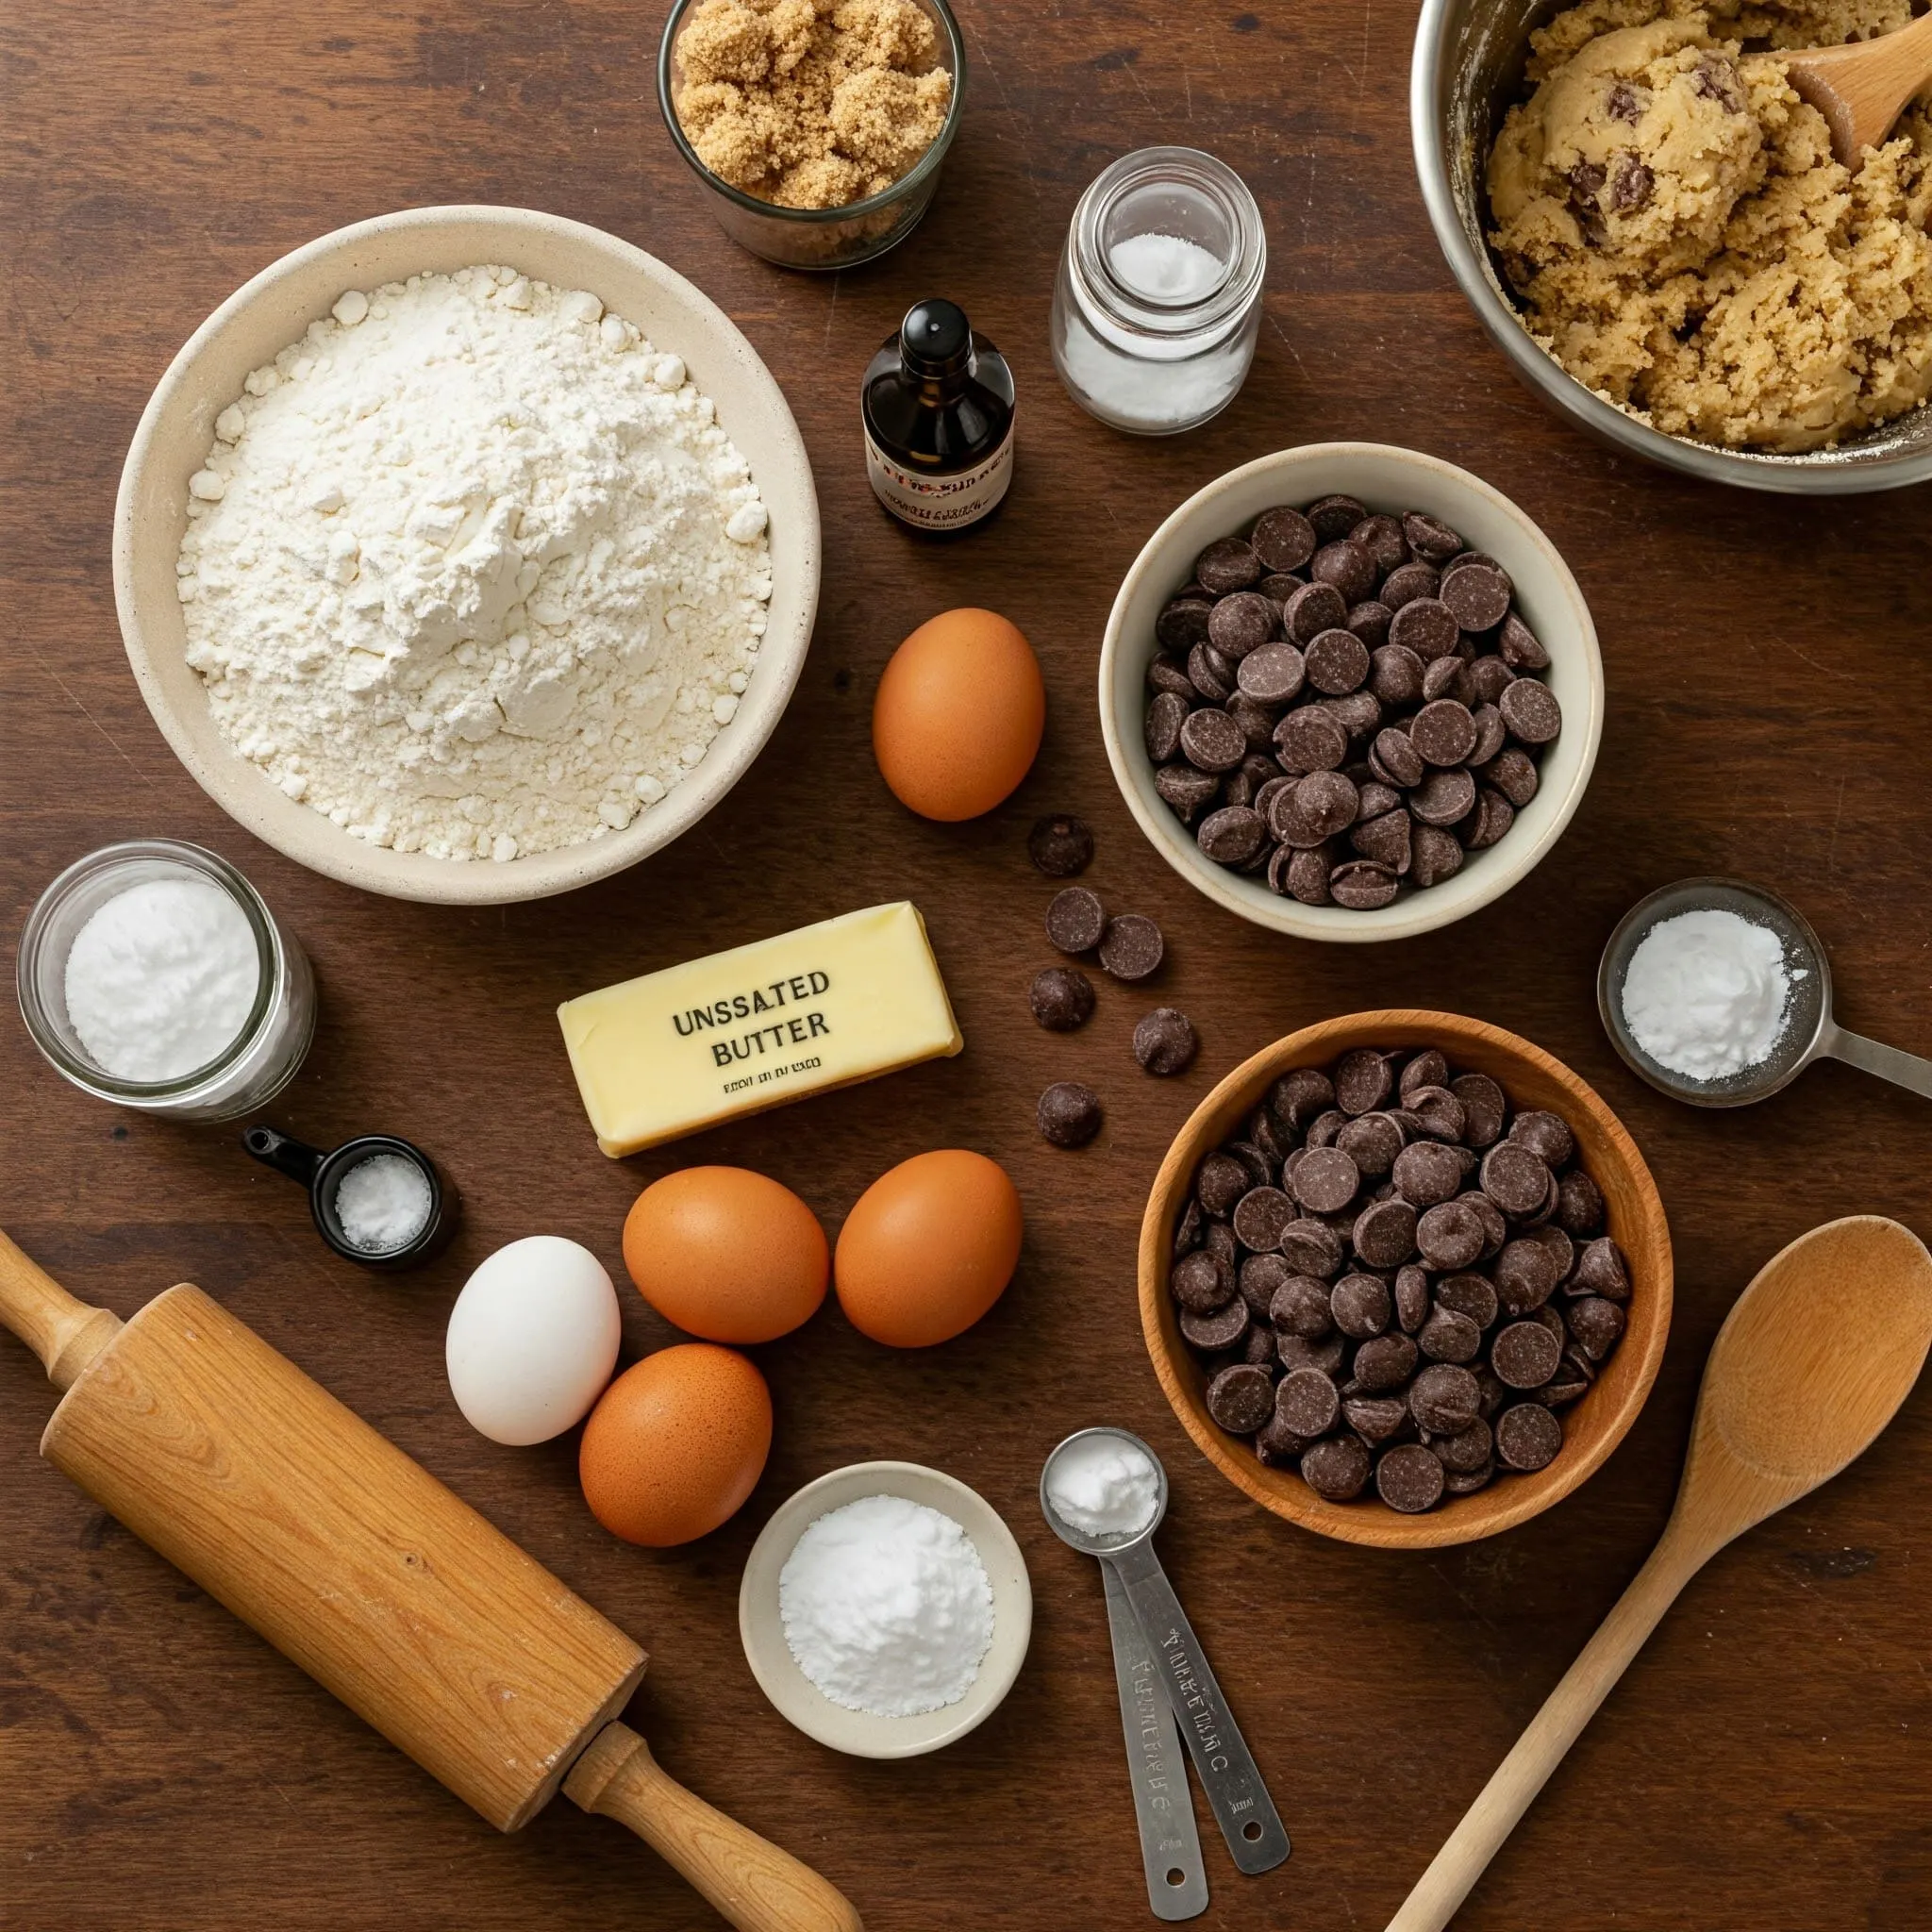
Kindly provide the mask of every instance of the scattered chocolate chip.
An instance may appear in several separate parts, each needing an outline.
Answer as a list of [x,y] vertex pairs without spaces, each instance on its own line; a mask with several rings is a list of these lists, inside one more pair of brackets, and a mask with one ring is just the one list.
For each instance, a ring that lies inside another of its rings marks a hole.
[[1032,1013],[1037,1023],[1048,1031],[1069,1032],[1082,1025],[1091,1015],[1095,1002],[1094,989],[1086,975],[1074,969],[1054,967],[1041,970],[1033,980],[1029,995]]
[[1049,904],[1044,926],[1050,942],[1061,953],[1076,957],[1092,951],[1100,942],[1107,928],[1106,911],[1097,894],[1086,888],[1071,887],[1060,890]]
[[1192,1061],[1198,1049],[1198,1035],[1186,1015],[1175,1008],[1158,1008],[1146,1014],[1137,1023],[1133,1037],[1133,1052],[1141,1066],[1149,1074],[1165,1076],[1182,1074]]
[[1124,914],[1109,921],[1098,941],[1100,965],[1114,978],[1130,983],[1145,980],[1158,969],[1164,958],[1164,941],[1157,923],[1141,915]]
[[1072,877],[1083,872],[1093,858],[1094,842],[1091,829],[1084,821],[1071,815],[1058,814],[1037,820],[1028,836],[1028,851],[1032,863],[1041,873],[1052,877]]
[[1097,1095],[1085,1086],[1073,1082],[1058,1082],[1048,1087],[1041,1094],[1037,1108],[1037,1122],[1041,1135],[1053,1144],[1064,1148],[1076,1148],[1091,1141],[1103,1123],[1103,1110]]

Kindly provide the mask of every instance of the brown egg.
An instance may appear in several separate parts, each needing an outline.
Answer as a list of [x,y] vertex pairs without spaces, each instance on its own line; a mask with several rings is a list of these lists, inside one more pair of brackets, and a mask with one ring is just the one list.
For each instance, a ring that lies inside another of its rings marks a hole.
[[975,1152],[941,1149],[909,1158],[881,1176],[855,1204],[839,1236],[833,1271],[840,1304],[853,1325],[874,1341],[900,1347],[921,1347],[945,1341],[974,1324],[993,1306],[1012,1276],[1022,1246],[1023,1216],[1018,1192],[1001,1166]]
[[929,620],[906,638],[887,665],[874,704],[873,733],[876,762],[890,789],[910,809],[929,819],[954,823],[984,814],[1008,797],[1024,779],[1040,748],[1045,715],[1044,689],[1037,659],[1024,635],[1007,619],[988,610],[967,608],[950,610]]
[[664,1548],[704,1536],[726,1521],[748,1499],[763,1470],[774,1431],[770,1392],[760,1372],[743,1355],[707,1343],[687,1343],[661,1350],[632,1366],[608,1386],[585,1424],[579,1454],[580,1483],[591,1511],[608,1531],[633,1543]]
[[667,1174],[641,1192],[626,1217],[623,1243],[625,1264],[635,1284],[649,1304],[675,1325],[709,1341],[740,1344],[769,1341],[799,1326],[816,1311],[824,1297],[829,1274],[829,1249],[824,1231],[808,1205],[781,1183],[749,1170],[704,1165]]

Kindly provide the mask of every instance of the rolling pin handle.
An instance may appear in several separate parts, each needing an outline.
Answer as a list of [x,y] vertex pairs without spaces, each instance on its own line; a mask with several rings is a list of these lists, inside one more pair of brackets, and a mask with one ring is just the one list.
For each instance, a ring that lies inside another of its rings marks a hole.
[[123,1324],[109,1310],[91,1307],[73,1297],[0,1231],[0,1322],[37,1354],[54,1385],[65,1392],[110,1341]]
[[657,1764],[643,1738],[619,1721],[606,1725],[581,1756],[564,1782],[563,1792],[583,1810],[616,1819],[647,1841],[740,1932],[864,1932],[858,1913],[837,1889],[807,1866],[707,1804],[675,1781]]
[[242,1146],[249,1155],[307,1188],[311,1188],[326,1156],[322,1151],[267,1126],[258,1125],[247,1128],[242,1136]]

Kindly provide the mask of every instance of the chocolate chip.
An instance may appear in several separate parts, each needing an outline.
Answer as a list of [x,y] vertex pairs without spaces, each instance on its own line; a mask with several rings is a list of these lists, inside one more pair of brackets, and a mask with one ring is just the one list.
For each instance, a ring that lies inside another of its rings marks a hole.
[[1248,807],[1230,805],[1207,815],[1197,829],[1196,838],[1200,850],[1212,860],[1231,866],[1242,865],[1268,842],[1268,828],[1259,814]]
[[1444,1494],[1445,1475],[1442,1464],[1431,1451],[1419,1443],[1401,1444],[1384,1451],[1374,1468],[1377,1492],[1388,1507],[1407,1514],[1420,1514],[1433,1508]]
[[1416,1338],[1421,1354],[1431,1360],[1464,1365],[1474,1359],[1481,1347],[1482,1330],[1474,1321],[1457,1311],[1438,1306],[1422,1326]]
[[1149,757],[1158,766],[1173,759],[1180,746],[1181,731],[1192,708],[1187,700],[1170,691],[1160,691],[1149,702],[1144,722],[1144,741]]
[[1386,644],[1393,610],[1377,599],[1370,599],[1351,607],[1346,615],[1345,627],[1372,651]]
[[1607,1358],[1624,1331],[1626,1319],[1622,1308],[1614,1302],[1599,1296],[1586,1296],[1570,1302],[1565,1311],[1567,1324],[1577,1345],[1591,1363],[1600,1363]]
[[1558,1115],[1543,1109],[1526,1109],[1517,1114],[1509,1129],[1508,1139],[1513,1142],[1528,1147],[1554,1169],[1566,1165],[1575,1155],[1575,1141],[1571,1128]]
[[1481,768],[1480,776],[1519,810],[1533,799],[1539,788],[1540,776],[1536,766],[1523,750],[1511,747],[1504,750]]
[[1470,757],[1476,743],[1476,728],[1469,708],[1451,697],[1425,704],[1409,722],[1408,739],[1426,764],[1441,767],[1457,766]]
[[1438,1272],[1457,1270],[1467,1267],[1481,1256],[1484,1235],[1482,1225],[1473,1210],[1459,1201],[1452,1200],[1430,1208],[1422,1214],[1416,1224],[1415,1244],[1425,1265]]
[[1448,608],[1461,630],[1479,633],[1499,625],[1509,608],[1512,588],[1508,575],[1497,564],[1472,562],[1445,575],[1440,589],[1441,601]]
[[[1243,729],[1222,708],[1204,708],[1191,711],[1182,723],[1178,736],[1179,748],[1190,762],[1205,772],[1227,772],[1239,765],[1249,749]],[[1165,702],[1164,696],[1154,701],[1157,706]]]
[[1381,702],[1388,705],[1412,705],[1420,700],[1424,675],[1423,661],[1413,650],[1391,641],[1374,648],[1371,652],[1370,691]]
[[1452,1148],[1432,1141],[1420,1141],[1404,1148],[1393,1160],[1392,1176],[1397,1191],[1419,1210],[1430,1208],[1452,1199],[1461,1188],[1463,1175],[1462,1164]]
[[1462,1366],[1441,1363],[1421,1370],[1408,1392],[1408,1405],[1419,1425],[1433,1435],[1455,1435],[1478,1417],[1482,1391],[1474,1374]]
[[1652,170],[1632,152],[1626,151],[1617,156],[1611,166],[1608,182],[1610,209],[1619,213],[1634,212],[1647,205],[1654,190],[1655,177]]
[[1301,1456],[1308,1445],[1272,1418],[1254,1437],[1253,1445],[1257,1458],[1265,1468],[1298,1468]]
[[1300,570],[1315,553],[1319,540],[1312,525],[1299,510],[1290,507],[1280,507],[1261,513],[1248,540],[1256,555],[1270,572],[1289,572]]
[[1460,1273],[1446,1275],[1437,1284],[1435,1291],[1436,1302],[1441,1307],[1467,1317],[1482,1331],[1495,1324],[1499,1311],[1499,1298],[1491,1283],[1480,1274]]
[[1459,691],[1466,679],[1467,670],[1466,663],[1458,654],[1453,653],[1430,661],[1425,667],[1423,685],[1423,697],[1425,704],[1454,695]]
[[1541,1208],[1547,1196],[1551,1176],[1547,1163],[1530,1148],[1510,1141],[1492,1146],[1485,1156],[1480,1170],[1480,1188],[1506,1214],[1525,1215]]
[[1078,1082],[1058,1082],[1048,1087],[1040,1097],[1037,1108],[1037,1122],[1040,1133],[1052,1144],[1064,1148],[1076,1148],[1092,1140],[1103,1123],[1103,1110],[1097,1095]]
[[1507,1227],[1503,1214],[1494,1202],[1478,1189],[1466,1191],[1457,1198],[1475,1214],[1484,1230],[1483,1258],[1488,1258],[1499,1253],[1507,1237]]
[[1456,1142],[1462,1139],[1466,1124],[1466,1108],[1451,1090],[1438,1086],[1418,1086],[1404,1097],[1405,1110],[1414,1117],[1421,1134],[1438,1141]]
[[1333,1428],[1340,1417],[1341,1405],[1336,1386],[1331,1377],[1312,1368],[1301,1368],[1287,1374],[1274,1391],[1274,1416],[1284,1426],[1305,1438],[1320,1438]]
[[1146,680],[1150,690],[1155,691],[1171,691],[1192,703],[1198,695],[1182,660],[1166,654],[1158,654],[1150,661]]
[[1251,1325],[1250,1311],[1243,1302],[1237,1297],[1212,1312],[1201,1313],[1183,1308],[1177,1318],[1178,1330],[1191,1346],[1203,1351],[1209,1351],[1239,1346],[1244,1342]]
[[1520,1403],[1503,1411],[1494,1424],[1495,1450],[1500,1459],[1510,1468],[1529,1474],[1548,1466],[1562,1447],[1563,1434],[1560,1421],[1541,1402]]
[[1267,1251],[1276,1248],[1280,1236],[1290,1222],[1297,1218],[1295,1204],[1285,1191],[1266,1184],[1250,1189],[1235,1206],[1231,1224],[1238,1241],[1254,1251]]
[[1107,924],[1104,908],[1097,894],[1086,888],[1069,887],[1055,894],[1046,910],[1045,930],[1050,942],[1061,953],[1076,957],[1091,951],[1099,944]]
[[1196,1250],[1178,1260],[1170,1272],[1169,1285],[1173,1298],[1182,1308],[1197,1312],[1208,1312],[1224,1306],[1233,1292],[1223,1270],[1213,1256],[1203,1250]]
[[1124,914],[1109,921],[1099,941],[1099,964],[1114,978],[1127,982],[1138,982],[1151,976],[1161,965],[1164,955],[1164,941],[1159,928],[1153,920],[1141,915]]
[[1408,648],[1426,665],[1455,652],[1460,629],[1453,611],[1440,596],[1413,598],[1396,609],[1391,626],[1390,642]]
[[1255,1254],[1241,1261],[1238,1273],[1238,1292],[1252,1310],[1264,1317],[1268,1315],[1275,1293],[1291,1278],[1292,1273],[1285,1257],[1276,1253]]
[[1441,883],[1459,871],[1465,856],[1459,842],[1446,830],[1429,824],[1419,824],[1414,831],[1409,878],[1416,886],[1425,888]]
[[1209,1414],[1219,1425],[1234,1434],[1252,1434],[1271,1420],[1274,1407],[1274,1383],[1265,1368],[1243,1363],[1224,1368],[1208,1384],[1205,1400]]
[[1278,809],[1276,827],[1290,826],[1292,830],[1280,832],[1288,842],[1300,846],[1318,843],[1345,830],[1357,818],[1359,802],[1357,787],[1339,771],[1324,770],[1307,774]]
[[1307,507],[1305,514],[1317,538],[1324,543],[1342,539],[1368,515],[1366,507],[1350,495],[1338,493],[1325,496]]
[[1319,1116],[1335,1106],[1335,1087],[1327,1074],[1314,1067],[1295,1068],[1277,1078],[1268,1092],[1267,1106],[1293,1135],[1303,1134]]
[[1273,707],[1261,704],[1246,692],[1237,690],[1227,698],[1224,709],[1242,731],[1248,752],[1236,773],[1236,777],[1245,775],[1251,784],[1258,785],[1263,766],[1267,776],[1279,775],[1280,768],[1268,755],[1273,743],[1273,735],[1277,720]]
[[1172,1249],[1173,1256],[1176,1258],[1191,1251],[1200,1244],[1204,1215],[1198,1200],[1190,1198],[1176,1224]]
[[1307,1274],[1293,1274],[1276,1291],[1270,1303],[1269,1318],[1276,1332],[1316,1341],[1328,1334],[1333,1326],[1329,1291],[1322,1280]]
[[1282,625],[1285,633],[1291,641],[1304,645],[1324,630],[1344,626],[1348,602],[1334,586],[1326,583],[1310,583],[1295,592],[1283,608]]
[[1479,1150],[1489,1146],[1501,1137],[1507,1115],[1507,1104],[1502,1087],[1490,1076],[1478,1074],[1469,1074],[1455,1077],[1450,1090],[1464,1103],[1467,1144]]
[[1346,760],[1348,749],[1347,733],[1329,713],[1306,707],[1285,713],[1273,737],[1283,767],[1290,773],[1303,774],[1339,769]]
[[1499,708],[1492,703],[1478,703],[1472,714],[1476,730],[1476,741],[1468,761],[1480,769],[1501,754],[1507,743],[1507,728]]
[[1372,1393],[1400,1387],[1414,1372],[1418,1358],[1417,1343],[1405,1333],[1385,1333],[1360,1342],[1353,1361],[1354,1380],[1361,1390]]
[[1156,621],[1156,640],[1164,650],[1184,655],[1195,645],[1206,641],[1208,636],[1208,621],[1213,606],[1206,597],[1182,596],[1174,599],[1165,606]]
[[1583,1170],[1577,1168],[1560,1178],[1556,1222],[1566,1233],[1577,1240],[1586,1240],[1601,1233],[1606,1214],[1606,1203],[1597,1183]]
[[1500,1380],[1512,1389],[1524,1391],[1538,1388],[1550,1381],[1561,1358],[1561,1346],[1546,1326],[1534,1320],[1513,1322],[1499,1330],[1491,1346],[1491,1366]]
[[1334,1144],[1353,1161],[1361,1175],[1374,1180],[1389,1174],[1404,1149],[1404,1132],[1399,1124],[1384,1113],[1373,1112],[1347,1121],[1337,1132]]
[[1029,996],[1032,1014],[1038,1024],[1045,1029],[1058,1032],[1073,1031],[1091,1018],[1096,1001],[1092,985],[1085,974],[1074,969],[1054,967],[1041,970],[1033,979]]
[[1412,1334],[1418,1332],[1427,1317],[1431,1307],[1428,1278],[1424,1270],[1414,1264],[1397,1269],[1393,1287],[1396,1319],[1403,1331]]
[[1238,660],[1275,636],[1278,614],[1277,607],[1258,591],[1238,591],[1220,600],[1213,608],[1208,625],[1208,641],[1226,657]]
[[1235,670],[1232,660],[1227,659],[1209,643],[1204,641],[1193,646],[1188,657],[1188,671],[1191,683],[1198,696],[1217,705],[1225,702],[1235,689]]
[[1504,621],[1498,634],[1497,648],[1506,665],[1517,675],[1546,669],[1551,660],[1547,650],[1522,618],[1512,611]]
[[1217,797],[1222,783],[1214,774],[1199,772],[1190,765],[1162,765],[1155,774],[1155,786],[1158,793],[1185,823],[1191,823],[1199,811]]
[[1424,512],[1409,512],[1402,518],[1404,535],[1415,556],[1438,567],[1462,550],[1464,541],[1449,525]]
[[1299,1468],[1303,1480],[1321,1497],[1331,1502],[1347,1502],[1357,1497],[1367,1484],[1372,1467],[1369,1450],[1358,1439],[1346,1434],[1326,1438],[1308,1446],[1300,1458]]
[[1343,1276],[1331,1290],[1331,1312],[1336,1327],[1353,1340],[1363,1341],[1384,1333],[1389,1327],[1393,1313],[1391,1291],[1378,1276],[1357,1273]]
[[1349,1205],[1359,1189],[1359,1176],[1354,1161],[1337,1147],[1306,1150],[1292,1176],[1293,1197],[1311,1212],[1321,1214],[1340,1212]]
[[1273,1329],[1264,1324],[1251,1321],[1243,1343],[1243,1359],[1253,1365],[1272,1368],[1278,1360],[1277,1340]]
[[1498,706],[1509,733],[1525,745],[1540,746],[1554,741],[1561,731],[1561,711],[1558,702],[1546,685],[1535,677],[1518,677],[1501,695]]
[[1414,1207],[1401,1200],[1392,1198],[1365,1207],[1353,1224],[1352,1237],[1356,1252],[1366,1265],[1378,1268],[1398,1268],[1416,1253],[1418,1219]]
[[1164,1077],[1183,1073],[1193,1059],[1198,1049],[1198,1036],[1187,1016],[1177,1008],[1162,1007],[1150,1011],[1137,1023],[1133,1037],[1133,1050],[1138,1062],[1147,1073]]
[[1336,1064],[1333,1089],[1335,1103],[1346,1114],[1357,1117],[1381,1108],[1393,1091],[1394,1082],[1386,1056],[1372,1049],[1360,1048],[1344,1053]]
[[1091,828],[1083,821],[1071,815],[1056,814],[1038,820],[1029,833],[1027,842],[1029,858],[1039,871],[1051,877],[1072,877],[1083,872],[1093,857],[1094,843]]
[[1692,77],[1693,90],[1700,96],[1717,101],[1726,112],[1736,114],[1745,112],[1746,97],[1738,70],[1729,59],[1713,51],[1700,57]]
[[1373,595],[1379,578],[1374,558],[1348,537],[1323,543],[1307,566],[1311,582],[1331,584],[1341,594],[1345,605],[1353,605]]
[[1613,82],[1607,92],[1605,101],[1606,111],[1609,117],[1634,125],[1642,118],[1643,103],[1637,91],[1627,82],[1620,79]]
[[1357,691],[1369,675],[1371,659],[1370,648],[1357,636],[1344,628],[1330,628],[1318,633],[1307,645],[1304,653],[1307,679],[1315,689],[1334,697]]
[[1474,804],[1476,791],[1474,780],[1466,769],[1433,769],[1409,794],[1408,809],[1423,824],[1443,828],[1461,820]]
[[1492,1435],[1490,1424],[1479,1416],[1464,1429],[1450,1435],[1435,1437],[1427,1445],[1449,1474],[1469,1474],[1483,1470],[1492,1460]]
[[1247,588],[1257,582],[1263,573],[1262,561],[1248,542],[1237,538],[1227,538],[1209,544],[1196,559],[1194,575],[1203,589],[1217,598]]
[[1293,643],[1278,641],[1260,644],[1241,660],[1237,675],[1240,691],[1261,705],[1284,705],[1300,693],[1307,675],[1303,654]]

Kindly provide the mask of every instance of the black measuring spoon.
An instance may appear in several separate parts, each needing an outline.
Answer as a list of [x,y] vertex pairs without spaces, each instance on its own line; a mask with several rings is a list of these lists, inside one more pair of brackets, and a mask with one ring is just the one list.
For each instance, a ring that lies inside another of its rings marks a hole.
[[[259,1124],[244,1130],[241,1141],[249,1155],[307,1188],[314,1224],[326,1246],[345,1259],[378,1270],[393,1270],[420,1264],[441,1250],[454,1231],[458,1205],[455,1191],[445,1187],[429,1157],[406,1140],[387,1135],[359,1136],[327,1152]],[[414,1166],[428,1184],[428,1209],[422,1226],[403,1243],[387,1249],[359,1246],[347,1237],[337,1202],[344,1178],[364,1161],[385,1155],[398,1157]]]

